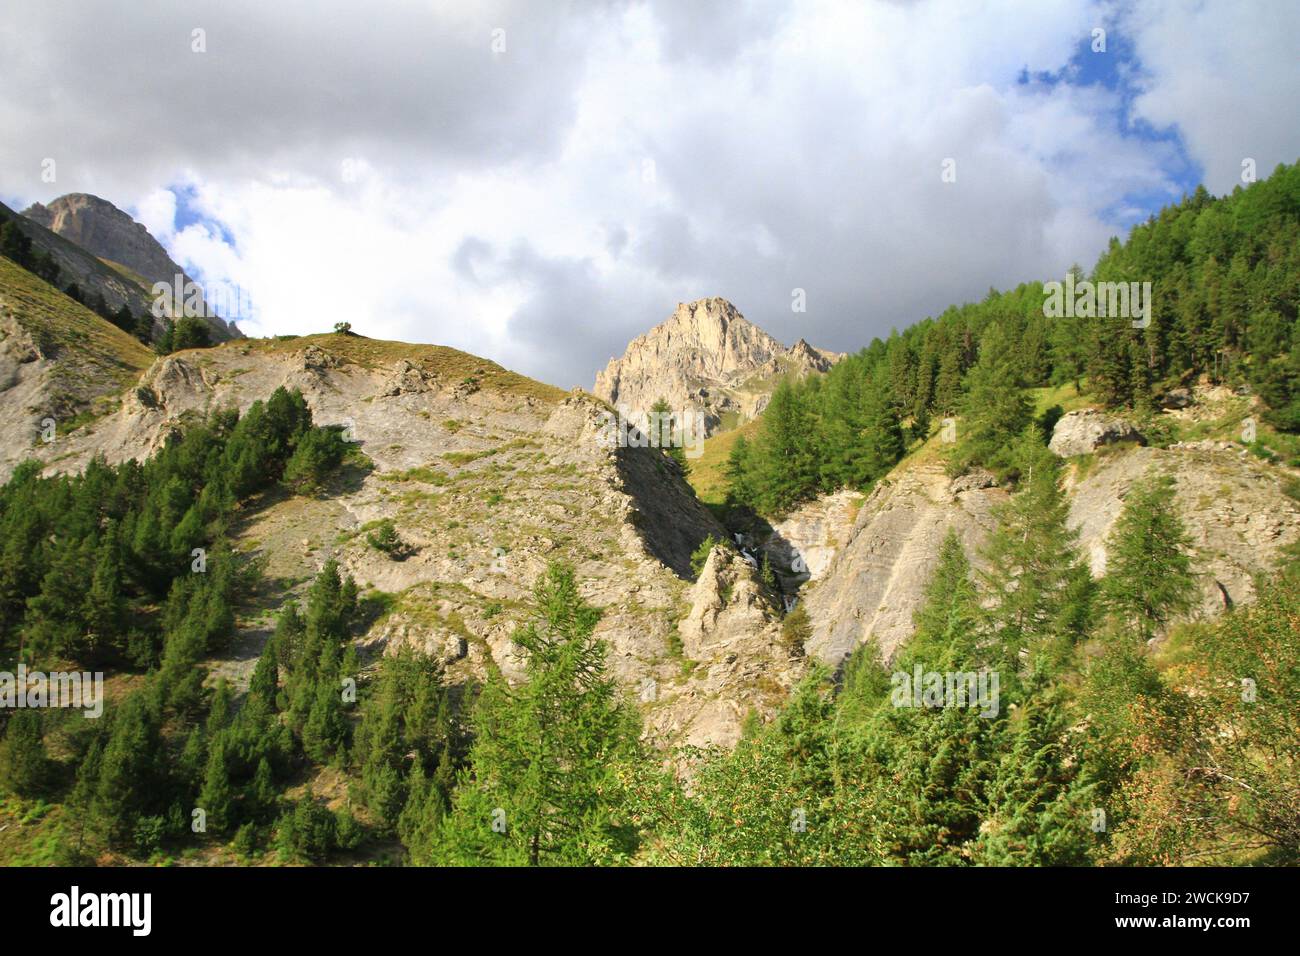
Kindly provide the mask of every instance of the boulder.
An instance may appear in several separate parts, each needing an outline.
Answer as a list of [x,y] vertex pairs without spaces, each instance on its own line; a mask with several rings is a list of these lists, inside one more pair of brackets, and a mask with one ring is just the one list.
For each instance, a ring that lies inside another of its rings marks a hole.
[[952,480],[949,490],[954,498],[959,495],[966,492],[980,490],[997,487],[998,481],[995,475],[985,469],[977,467],[962,475]]
[[1105,445],[1129,440],[1142,446],[1146,444],[1144,437],[1129,423],[1119,418],[1094,410],[1083,410],[1066,413],[1056,424],[1049,446],[1051,451],[1062,458],[1091,453]]

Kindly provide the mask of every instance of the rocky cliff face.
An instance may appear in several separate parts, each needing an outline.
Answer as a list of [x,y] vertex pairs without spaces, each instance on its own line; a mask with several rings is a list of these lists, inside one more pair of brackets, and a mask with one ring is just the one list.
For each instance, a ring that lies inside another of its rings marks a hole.
[[[93,195],[75,193],[60,197],[47,205],[36,203],[22,213],[25,217],[101,259],[123,266],[143,279],[148,290],[157,282],[173,284],[177,275],[183,276],[182,284],[191,281],[144,226],[111,203]],[[225,340],[239,334],[216,316],[207,318],[216,340]]]
[[813,348],[802,340],[789,349],[744,318],[731,303],[718,297],[679,305],[670,319],[631,342],[621,358],[611,359],[605,370],[597,375],[593,392],[610,404],[627,410],[633,418],[649,410],[658,399],[665,399],[675,411],[693,409],[703,413],[708,433],[740,424],[761,412],[779,380],[787,374],[800,375],[827,370],[841,356]]
[[841,662],[872,635],[887,657],[912,633],[912,617],[937,562],[941,544],[950,527],[958,532],[971,559],[994,525],[993,508],[1007,497],[1005,490],[996,487],[954,488],[941,463],[933,460],[897,469],[875,487],[848,528],[842,529],[836,537],[845,542],[821,575],[808,586],[804,599],[814,629],[806,651],[833,665]]
[[0,480],[4,480],[19,460],[51,450],[47,443],[79,423],[111,413],[120,403],[121,394],[157,356],[134,339],[8,260],[0,257]]
[[[348,467],[319,498],[270,493],[246,508],[233,531],[237,548],[264,558],[271,587],[264,606],[242,609],[234,655],[211,662],[213,674],[244,686],[270,629],[270,612],[297,591],[332,556],[387,608],[359,639],[373,656],[406,644],[443,659],[454,681],[483,676],[491,661],[512,678],[523,672],[512,632],[528,607],[530,586],[552,558],[575,565],[586,599],[603,611],[597,634],[610,644],[610,666],[644,710],[647,733],[660,743],[733,744],[748,713],[772,714],[802,666],[777,645],[779,616],[738,554],[719,550],[710,573],[711,589],[690,581],[690,554],[706,536],[726,533],[691,493],[676,463],[657,448],[608,448],[601,441],[603,405],[579,391],[568,395],[456,350],[373,341],[356,336],[326,335],[284,341],[244,340],[159,358],[123,392],[115,409],[60,433],[48,444],[28,438],[20,447],[0,450],[0,479],[26,456],[41,458],[50,471],[76,471],[100,453],[111,462],[146,456],[184,423],[221,406],[244,409],[279,386],[301,389],[317,422],[343,424],[374,468]],[[12,335],[1,358],[26,382],[39,362],[44,375],[55,375],[72,354],[42,356],[28,339]],[[408,553],[396,561],[367,543],[368,530],[381,519],[392,519]],[[31,403],[26,386],[0,395]]]
[[32,242],[34,250],[50,255],[60,269],[58,283],[60,290],[75,284],[88,302],[97,294],[102,296],[110,309],[115,311],[125,304],[135,314],[149,314],[152,304],[152,296],[139,277],[121,267],[115,268],[80,246],[56,234],[35,220],[27,218],[0,204],[0,215],[16,224]]
[[[1096,429],[1099,415],[1072,414],[1058,423],[1051,447],[1082,456],[1066,468],[1065,487],[1070,503],[1069,524],[1079,532],[1078,548],[1096,578],[1106,572],[1106,543],[1133,483],[1157,472],[1175,479],[1175,505],[1193,542],[1193,566],[1198,575],[1199,602],[1192,616],[1209,616],[1255,596],[1254,577],[1271,569],[1284,548],[1300,539],[1300,505],[1282,490],[1291,473],[1259,461],[1241,445],[1224,441],[1177,444],[1167,448],[1119,446],[1089,455],[1082,447],[1103,448],[1110,440],[1136,440],[1129,427]],[[834,665],[873,635],[886,656],[891,656],[912,631],[912,617],[936,563],[940,545],[949,528],[955,529],[975,567],[980,568],[979,550],[995,523],[993,510],[1008,494],[989,480],[948,479],[940,462],[932,458],[903,464],[875,488],[848,526],[831,522],[815,536],[843,540],[822,575],[813,575],[803,594],[815,630],[806,650]]]

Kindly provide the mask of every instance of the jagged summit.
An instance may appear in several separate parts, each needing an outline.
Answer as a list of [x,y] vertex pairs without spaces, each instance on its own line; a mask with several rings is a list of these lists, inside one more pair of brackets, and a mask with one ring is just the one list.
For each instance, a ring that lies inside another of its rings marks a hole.
[[632,341],[622,357],[611,359],[605,370],[597,375],[593,390],[598,397],[635,413],[647,411],[658,399],[664,399],[675,409],[695,408],[704,413],[708,433],[736,426],[762,412],[777,382],[786,374],[803,375],[827,370],[839,358],[837,354],[816,349],[802,339],[789,349],[746,318],[726,299],[715,297],[679,304],[669,319]]
[[[191,280],[142,224],[107,200],[86,193],[69,193],[47,204],[33,203],[22,215],[98,258],[125,268],[142,280],[147,289],[159,282],[173,284],[177,275],[184,276],[182,284]],[[240,334],[222,321],[213,317],[207,320],[217,339],[223,340]]]
[[97,256],[124,265],[150,282],[172,282],[176,273],[183,271],[144,226],[106,200],[85,193],[71,193],[55,199],[48,206],[36,202],[22,214]]

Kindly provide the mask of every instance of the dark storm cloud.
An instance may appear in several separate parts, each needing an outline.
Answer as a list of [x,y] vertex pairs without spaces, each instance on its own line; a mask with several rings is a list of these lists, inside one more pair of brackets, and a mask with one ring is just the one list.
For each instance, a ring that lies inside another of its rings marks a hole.
[[[206,175],[274,176],[278,167],[336,179],[343,160],[357,157],[380,169],[410,170],[514,162],[553,154],[572,119],[574,89],[583,69],[584,39],[608,8],[601,4],[584,6],[584,18],[558,16],[553,5],[537,3],[326,3],[309,0],[200,0],[181,4],[166,0],[133,0],[129,4],[46,0],[7,0],[0,24],[0,75],[4,82],[0,167],[8,194],[48,193],[39,179],[41,158],[54,157],[68,183],[99,184],[137,193],[170,182],[180,168]],[[203,29],[206,53],[193,52],[192,32]]]

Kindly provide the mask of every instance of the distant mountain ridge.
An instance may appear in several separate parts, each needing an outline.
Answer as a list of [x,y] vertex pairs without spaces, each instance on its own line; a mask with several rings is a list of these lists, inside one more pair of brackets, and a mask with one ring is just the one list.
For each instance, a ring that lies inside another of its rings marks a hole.
[[694,409],[704,414],[707,433],[734,428],[762,412],[778,382],[787,375],[802,377],[815,372],[826,372],[842,355],[816,348],[802,339],[789,348],[749,321],[727,300],[715,297],[679,304],[670,318],[632,341],[621,358],[612,358],[604,371],[597,374],[592,392],[598,397],[637,416],[647,411],[661,398],[676,411]]
[[[182,284],[192,281],[146,228],[112,203],[97,196],[81,193],[70,193],[45,204],[35,203],[22,212],[23,217],[83,249],[98,259],[125,268],[143,281],[145,292],[152,306],[152,286],[161,281],[173,286],[179,274]],[[237,328],[213,316],[204,318],[217,341],[242,337]]]

